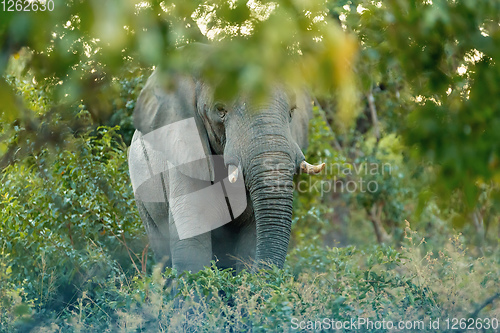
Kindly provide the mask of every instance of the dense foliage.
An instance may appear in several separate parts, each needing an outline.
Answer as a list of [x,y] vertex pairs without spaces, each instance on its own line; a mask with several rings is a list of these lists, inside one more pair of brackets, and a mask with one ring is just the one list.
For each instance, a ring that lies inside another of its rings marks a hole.
[[[445,330],[445,318],[500,319],[499,137],[500,105],[499,101],[500,5],[496,0],[371,1],[365,0],[305,1],[190,1],[152,2],[75,0],[56,4],[55,11],[30,13],[0,11],[0,209],[0,331],[79,332],[107,331],[179,331],[197,328],[201,331],[289,331],[302,321],[368,319],[374,321],[423,321],[430,332],[429,320],[441,319],[439,330]],[[154,65],[171,70],[195,69],[217,84],[222,99],[243,88],[258,97],[278,78],[292,85],[309,84],[315,104],[307,160],[327,163],[326,171],[316,177],[296,176],[292,242],[285,269],[236,274],[211,267],[196,274],[157,270],[135,206],[127,168],[127,148],[133,132],[132,113],[137,96]],[[215,47],[201,56],[191,42],[213,41]]]

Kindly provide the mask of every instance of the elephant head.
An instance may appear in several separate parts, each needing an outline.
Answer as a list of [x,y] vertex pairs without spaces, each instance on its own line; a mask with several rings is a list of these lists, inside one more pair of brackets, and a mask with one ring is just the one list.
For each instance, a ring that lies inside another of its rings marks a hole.
[[[157,257],[159,252],[172,257],[173,263],[181,269],[199,270],[204,265],[208,265],[206,253],[211,251],[210,232],[217,228],[225,228],[232,230],[228,237],[245,238],[239,234],[253,229],[254,249],[248,250],[255,262],[267,262],[282,267],[284,263],[291,232],[293,187],[293,174],[300,170],[312,174],[320,172],[325,165],[314,166],[307,163],[301,150],[307,147],[308,122],[311,115],[311,104],[306,91],[293,91],[277,84],[266,100],[256,102],[242,94],[229,103],[223,103],[213,99],[213,89],[197,77],[174,74],[167,81],[160,71],[155,71],[148,80],[137,102],[134,114],[134,123],[138,131],[134,139],[129,155],[130,172],[139,209]],[[166,208],[158,214],[158,210],[142,203],[146,201],[163,201]],[[187,193],[198,192],[197,199],[186,204]],[[223,200],[217,198],[216,186],[221,179]],[[222,242],[237,242],[238,240],[222,238]],[[221,211],[229,207],[229,217]],[[176,230],[172,231],[172,219],[175,220]],[[170,224],[170,230],[161,226],[165,223]],[[239,245],[225,247],[230,251]],[[198,236],[196,243],[188,241]]]

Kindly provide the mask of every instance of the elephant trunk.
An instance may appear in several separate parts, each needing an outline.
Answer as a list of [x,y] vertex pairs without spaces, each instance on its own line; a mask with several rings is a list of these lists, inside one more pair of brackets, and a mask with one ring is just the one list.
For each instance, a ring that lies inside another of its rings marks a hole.
[[274,264],[282,269],[285,260],[291,232],[293,189],[293,182],[294,164],[289,154],[284,151],[274,151],[261,154],[252,159],[249,168],[249,173],[248,186],[253,205],[256,222],[256,231],[257,235],[256,244],[256,258],[257,265],[264,264]]

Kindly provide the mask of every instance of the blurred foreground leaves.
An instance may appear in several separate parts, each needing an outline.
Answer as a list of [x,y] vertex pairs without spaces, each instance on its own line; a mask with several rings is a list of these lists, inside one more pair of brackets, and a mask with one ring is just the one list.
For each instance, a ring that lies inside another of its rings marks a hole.
[[[356,68],[362,94],[366,96],[367,104],[378,114],[381,137],[393,133],[400,137],[405,148],[402,154],[424,170],[432,187],[431,192],[437,195],[444,207],[458,201],[466,212],[483,209],[479,202],[485,185],[491,189],[490,197],[497,205],[499,196],[498,189],[500,177],[499,159],[500,91],[500,2],[493,0],[478,1],[470,0],[401,1],[391,0],[382,2],[364,1],[331,1],[330,7],[347,29],[358,36],[361,46]],[[367,112],[368,117],[372,123],[374,118]],[[375,124],[372,131],[376,135]]]
[[[98,124],[106,123],[115,111],[113,101],[117,93],[117,80],[140,68],[149,69],[158,65],[166,71],[182,71],[201,74],[214,86],[217,98],[228,99],[243,91],[263,98],[270,86],[280,81],[296,87],[312,86],[319,92],[328,93],[335,89],[339,91],[339,113],[346,124],[354,120],[354,80],[350,66],[358,45],[330,17],[323,1],[294,2],[286,1],[278,5],[272,2],[220,1],[177,1],[168,2],[112,1],[72,1],[55,4],[54,11],[34,12],[0,12],[0,73],[2,77],[0,84],[0,95],[7,101],[0,106],[0,115],[5,122],[17,121],[22,129],[17,144],[23,149],[28,140],[60,144],[63,140],[59,137],[66,124],[64,116],[60,125],[55,125],[51,130],[55,138],[42,136],[38,139],[28,134],[38,132],[43,124],[53,122],[48,114],[62,114],[82,104]],[[50,102],[39,112],[32,113],[27,105],[16,96],[7,81],[13,73],[43,88]],[[13,150],[18,148],[3,147],[0,168],[13,162]],[[209,41],[214,45],[209,49],[192,43]],[[77,122],[69,127],[75,132],[85,124]]]

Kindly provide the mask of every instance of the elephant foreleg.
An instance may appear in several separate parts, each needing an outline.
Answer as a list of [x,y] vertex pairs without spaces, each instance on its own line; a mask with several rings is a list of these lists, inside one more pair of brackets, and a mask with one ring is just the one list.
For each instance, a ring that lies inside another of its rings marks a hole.
[[191,238],[180,239],[171,213],[169,217],[170,223],[169,222],[170,238],[170,247],[172,255],[172,267],[178,271],[176,272],[189,271],[195,273],[204,269],[204,266],[209,266],[212,259],[212,249],[211,232],[207,232]]
[[[155,255],[156,262],[164,266],[171,267],[172,263],[170,249],[170,240],[168,226],[168,209],[164,203],[160,203],[144,202],[136,198],[136,202],[140,216],[147,233],[151,248],[152,248]],[[158,220],[158,224],[154,222]]]

